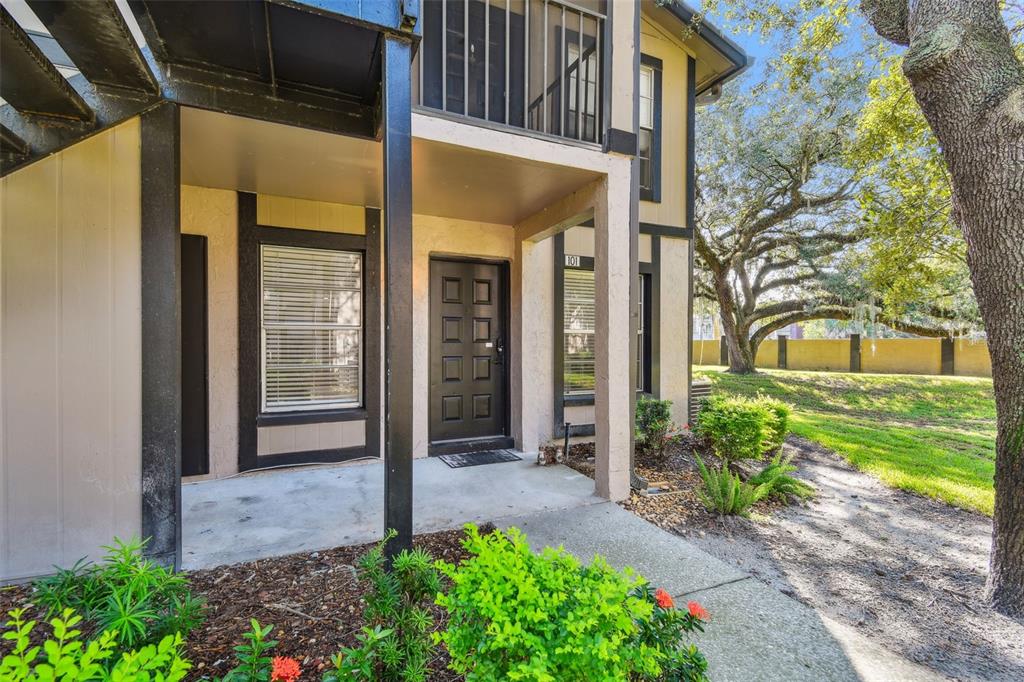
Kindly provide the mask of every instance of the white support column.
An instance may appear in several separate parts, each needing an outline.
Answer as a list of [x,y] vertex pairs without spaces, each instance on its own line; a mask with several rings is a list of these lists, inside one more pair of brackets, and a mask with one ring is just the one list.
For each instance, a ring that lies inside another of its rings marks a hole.
[[554,389],[553,360],[554,330],[551,325],[554,313],[552,305],[561,303],[552,300],[553,255],[551,238],[540,241],[518,240],[511,278],[512,302],[511,385],[512,407],[511,411],[513,435],[518,449],[524,452],[533,452],[553,436],[553,410],[552,397]]
[[595,361],[596,493],[613,501],[628,498],[630,487],[630,454],[632,447],[632,404],[634,388],[631,378],[631,349],[633,342],[631,319],[634,312],[630,304],[631,287],[635,286],[631,274],[631,254],[636,252],[630,229],[631,184],[630,160],[624,159],[604,178],[602,191],[598,192],[594,213],[595,235],[595,288],[596,320]]

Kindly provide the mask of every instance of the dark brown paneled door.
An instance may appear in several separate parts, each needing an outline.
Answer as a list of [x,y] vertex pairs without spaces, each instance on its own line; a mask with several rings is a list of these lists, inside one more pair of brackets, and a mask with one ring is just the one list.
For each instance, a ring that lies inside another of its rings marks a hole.
[[507,318],[505,268],[498,264],[434,259],[430,263],[430,437],[432,442],[503,436],[507,435]]
[[183,234],[181,238],[181,367],[182,389],[182,451],[181,474],[185,476],[205,474],[209,473],[208,420],[208,368],[207,353],[208,349],[207,282],[207,238],[203,236]]

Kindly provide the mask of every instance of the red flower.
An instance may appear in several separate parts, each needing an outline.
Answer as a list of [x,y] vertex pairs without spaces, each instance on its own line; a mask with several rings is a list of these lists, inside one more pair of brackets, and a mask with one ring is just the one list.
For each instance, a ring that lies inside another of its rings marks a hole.
[[274,657],[272,660],[271,682],[296,682],[300,676],[301,672],[299,664],[295,659],[287,657]]
[[705,608],[695,601],[691,601],[687,603],[689,614],[698,620],[703,621],[709,621],[710,617]]
[[674,602],[670,594],[660,587],[654,593],[655,600],[658,606],[664,609],[674,608]]

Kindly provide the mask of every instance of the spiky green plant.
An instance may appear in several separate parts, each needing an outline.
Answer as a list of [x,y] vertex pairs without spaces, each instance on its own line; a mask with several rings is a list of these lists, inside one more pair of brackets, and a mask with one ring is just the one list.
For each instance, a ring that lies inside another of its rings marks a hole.
[[792,456],[783,457],[780,453],[761,472],[749,479],[750,484],[756,486],[764,485],[768,488],[767,496],[785,500],[792,496],[802,499],[813,497],[815,490],[813,486],[789,474],[798,468],[791,463]]
[[771,490],[765,485],[755,485],[742,481],[738,475],[731,472],[724,461],[721,469],[709,469],[704,463],[701,458],[697,457],[698,467],[705,487],[697,492],[701,500],[708,509],[723,515],[732,515],[749,516],[749,510],[757,502],[765,497]]

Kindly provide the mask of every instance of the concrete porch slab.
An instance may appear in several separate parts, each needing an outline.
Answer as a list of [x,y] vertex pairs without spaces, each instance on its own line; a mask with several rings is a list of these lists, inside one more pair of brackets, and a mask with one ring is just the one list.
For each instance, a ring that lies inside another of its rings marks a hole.
[[[231,478],[182,485],[182,567],[196,569],[300,552],[376,541],[383,533],[383,462],[375,461],[355,464],[275,470],[245,474]],[[593,481],[564,466],[536,467],[534,455],[521,454],[523,461],[452,469],[436,458],[414,460],[414,532],[419,533],[457,528],[468,522],[480,523],[510,516],[589,505],[603,501],[594,495]]]

